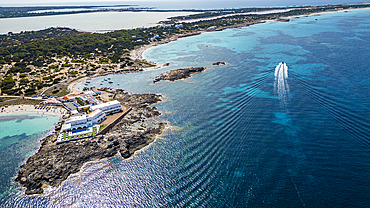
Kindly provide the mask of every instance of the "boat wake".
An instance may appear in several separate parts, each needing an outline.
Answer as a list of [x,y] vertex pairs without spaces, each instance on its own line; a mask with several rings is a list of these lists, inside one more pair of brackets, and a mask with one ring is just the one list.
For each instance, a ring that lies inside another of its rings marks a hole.
[[287,105],[289,92],[288,75],[288,68],[286,64],[287,63],[281,62],[275,69],[275,81],[274,85],[275,91],[277,94],[281,104],[284,109],[286,109]]

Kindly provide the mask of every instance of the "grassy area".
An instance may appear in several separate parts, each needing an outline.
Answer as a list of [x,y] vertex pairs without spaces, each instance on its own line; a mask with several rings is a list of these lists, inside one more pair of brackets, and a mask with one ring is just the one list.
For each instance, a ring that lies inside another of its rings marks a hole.
[[23,104],[28,105],[34,105],[38,104],[44,100],[40,100],[26,99],[17,99],[19,100],[15,100],[3,103],[0,103],[0,107],[8,105],[8,106],[11,105],[19,105]]
[[68,90],[68,85],[64,84],[60,84],[58,85],[57,85],[53,87],[46,91],[45,92],[44,94],[47,95],[56,96],[60,97],[64,96],[68,94],[66,91]]
[[97,131],[96,127],[93,127],[92,130],[93,130],[92,134],[94,137],[97,133]]
[[104,125],[106,124],[100,126],[100,131],[106,128],[108,125]]

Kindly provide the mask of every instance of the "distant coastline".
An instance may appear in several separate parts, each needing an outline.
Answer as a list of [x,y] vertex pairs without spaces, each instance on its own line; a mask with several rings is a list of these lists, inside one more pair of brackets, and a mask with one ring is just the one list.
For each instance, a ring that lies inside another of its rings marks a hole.
[[118,11],[141,11],[150,10],[153,8],[139,8],[138,5],[104,5],[100,6],[39,6],[31,7],[33,6],[25,7],[0,7],[0,18],[6,18],[27,17],[44,16],[57,15],[69,14],[88,13],[95,12]]

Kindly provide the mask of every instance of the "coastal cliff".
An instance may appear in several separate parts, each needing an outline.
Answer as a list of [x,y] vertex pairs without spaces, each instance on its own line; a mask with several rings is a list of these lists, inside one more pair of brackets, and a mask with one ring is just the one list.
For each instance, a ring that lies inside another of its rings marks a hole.
[[115,156],[119,151],[123,158],[128,158],[137,150],[147,145],[155,139],[156,135],[161,134],[166,124],[157,122],[153,118],[161,114],[156,107],[149,106],[160,101],[160,95],[152,94],[137,94],[131,95],[122,91],[118,91],[115,98],[122,103],[131,107],[132,109],[118,124],[111,128],[109,132],[103,135],[99,135],[89,138],[62,143],[56,143],[56,135],[49,136],[42,140],[42,144],[38,152],[29,158],[26,163],[22,165],[17,176],[14,180],[26,188],[25,194],[42,194],[45,186],[57,186],[71,174],[78,172],[83,164],[89,161]]
[[175,81],[180,79],[184,79],[190,77],[192,74],[201,72],[205,70],[207,68],[203,67],[192,67],[190,68],[184,68],[180,69],[172,70],[168,72],[163,73],[153,81],[155,83],[160,81],[163,80]]

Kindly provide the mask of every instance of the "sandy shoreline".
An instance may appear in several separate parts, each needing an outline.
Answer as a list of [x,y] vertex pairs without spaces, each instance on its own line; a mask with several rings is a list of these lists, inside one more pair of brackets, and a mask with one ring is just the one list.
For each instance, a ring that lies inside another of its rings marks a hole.
[[45,114],[49,115],[53,115],[62,116],[68,113],[69,112],[65,109],[61,107],[58,107],[50,106],[37,108],[33,105],[10,105],[12,106],[5,107],[1,107],[0,110],[0,115],[6,115],[19,114],[30,113],[34,113],[42,115]]

